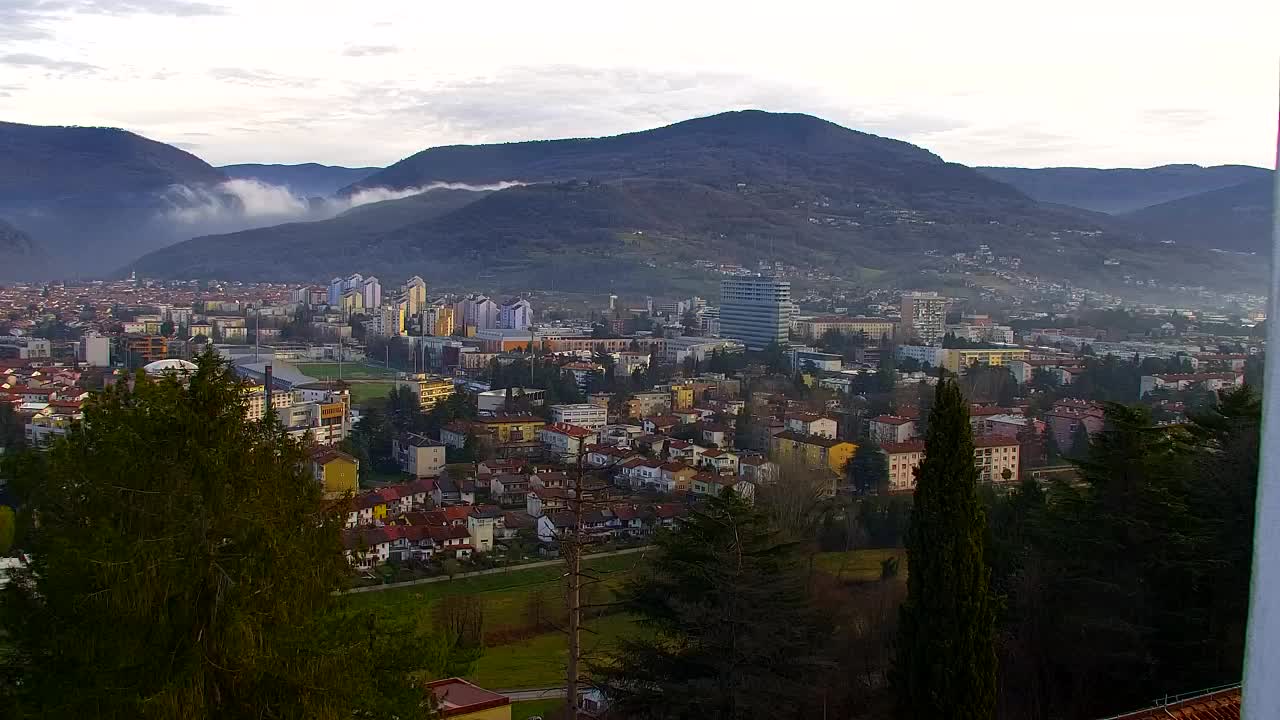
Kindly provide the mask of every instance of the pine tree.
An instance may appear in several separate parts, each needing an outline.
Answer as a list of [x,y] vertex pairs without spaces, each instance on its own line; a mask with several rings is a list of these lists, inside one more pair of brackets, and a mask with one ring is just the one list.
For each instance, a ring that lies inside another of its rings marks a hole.
[[137,379],[132,390],[124,382],[86,404],[85,421],[43,454],[24,455],[20,492],[25,506],[38,510],[40,524],[24,528],[22,544],[34,561],[0,593],[0,619],[9,647],[0,656],[0,698],[8,717],[181,718],[350,718],[354,715],[424,717],[429,713],[414,675],[466,670],[449,639],[389,624],[331,594],[344,586],[349,570],[340,544],[345,504],[324,502],[301,445],[290,439],[271,413],[261,422],[246,422],[242,386],[230,368],[210,351],[198,358],[198,369],[187,378]]
[[892,676],[898,718],[905,720],[953,719],[958,720],[989,720],[994,714],[996,667],[994,643],[994,603],[989,589],[990,571],[986,556],[986,519],[978,497],[971,428],[965,399],[952,379],[939,380],[926,439],[926,457],[918,469],[911,523],[907,538],[908,564],[908,596],[901,609],[898,645]]
[[816,716],[812,683],[821,667],[820,652],[826,633],[811,605],[796,547],[783,541],[769,527],[765,516],[730,490],[689,515],[676,531],[657,537],[658,551],[651,573],[631,583],[626,590],[626,606],[654,633],[622,641],[613,657],[593,669],[614,710],[628,718],[714,718],[724,720]]

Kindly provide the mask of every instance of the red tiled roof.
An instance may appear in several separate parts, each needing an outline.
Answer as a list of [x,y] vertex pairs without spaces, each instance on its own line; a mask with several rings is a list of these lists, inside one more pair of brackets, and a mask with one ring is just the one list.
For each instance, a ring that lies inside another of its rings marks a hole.
[[982,436],[974,438],[974,448],[996,447],[1018,446],[1019,442],[1016,439],[995,435],[989,436]]
[[564,423],[553,423],[544,427],[543,430],[560,434],[579,439],[579,440],[590,436],[594,434],[591,430],[575,425]]
[[925,449],[925,442],[922,440],[909,440],[902,443],[888,443],[882,446],[882,450],[888,454],[897,454],[923,452]]
[[1109,720],[1239,720],[1241,716],[1241,690],[1237,687],[1210,693],[1197,697],[1165,704],[1108,719]]
[[848,442],[843,440],[828,438],[824,436],[816,435],[808,435],[791,431],[783,431],[773,437],[805,444],[829,448]]
[[892,425],[901,425],[913,421],[910,418],[898,416],[883,415],[874,418],[870,421],[876,423]]

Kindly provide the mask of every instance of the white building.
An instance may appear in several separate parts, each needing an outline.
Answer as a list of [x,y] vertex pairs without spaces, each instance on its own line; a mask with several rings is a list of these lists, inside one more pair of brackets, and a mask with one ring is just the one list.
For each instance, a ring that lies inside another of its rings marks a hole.
[[559,404],[550,406],[552,423],[572,425],[581,427],[591,430],[599,430],[607,425],[607,408],[587,403],[579,404]]
[[721,301],[719,308],[720,334],[725,337],[742,341],[749,350],[760,350],[774,342],[784,346],[787,342],[790,320],[794,310],[790,294],[790,282],[770,277],[736,277],[722,280]]
[[456,304],[455,321],[463,327],[472,326],[479,330],[498,328],[498,306],[488,297],[481,295],[471,295]]
[[380,283],[377,277],[371,276],[363,280],[360,288],[363,298],[364,307],[369,308],[376,308],[382,305],[382,291]]
[[532,325],[533,317],[532,307],[528,300],[517,298],[503,303],[498,311],[498,327],[503,329],[520,330],[526,330]]
[[110,367],[110,360],[111,338],[95,333],[87,333],[82,340],[84,361],[88,365],[94,367]]
[[902,332],[906,341],[917,340],[926,345],[939,345],[945,333],[945,321],[948,302],[948,298],[940,296],[935,292],[910,292],[903,295],[901,301]]

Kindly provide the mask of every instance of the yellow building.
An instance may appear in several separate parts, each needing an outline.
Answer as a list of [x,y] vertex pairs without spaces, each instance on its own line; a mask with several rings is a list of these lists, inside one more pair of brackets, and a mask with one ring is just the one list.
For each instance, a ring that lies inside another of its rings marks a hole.
[[322,486],[325,498],[329,499],[342,497],[349,494],[354,496],[358,489],[358,475],[359,461],[350,455],[329,447],[315,449],[311,454],[311,461],[313,477]]
[[453,395],[455,387],[452,380],[439,376],[420,373],[400,373],[397,382],[397,390],[401,387],[408,387],[419,396],[420,407],[424,412],[430,410]]
[[531,415],[495,415],[497,416],[479,418],[472,423],[477,435],[499,445],[530,443],[538,443],[539,432],[546,424],[542,418]]
[[897,323],[892,320],[881,318],[838,316],[825,316],[796,320],[795,325],[797,335],[806,340],[818,340],[827,332],[833,330],[849,335],[863,334],[869,341],[876,342],[885,337],[892,338],[896,333]]
[[781,465],[794,464],[812,468],[825,467],[836,473],[842,473],[846,464],[856,451],[857,447],[854,443],[816,435],[807,435],[792,431],[783,431],[773,436],[770,441],[771,459]]
[[430,334],[438,336],[449,336],[453,334],[455,327],[455,311],[453,306],[449,305],[444,305],[428,309],[427,315]]
[[434,695],[440,716],[452,720],[511,720],[511,702],[509,697],[482,688],[459,678],[444,679],[426,684]]
[[1025,348],[996,348],[974,349],[952,349],[941,350],[939,365],[950,372],[956,373],[975,364],[999,366],[1007,364],[1015,360],[1027,360],[1031,352]]
[[671,387],[671,402],[673,410],[686,410],[693,407],[694,397],[693,385],[689,384],[673,384]]
[[[260,421],[265,415],[265,384],[251,384],[245,387],[246,420],[253,421]],[[272,395],[271,405],[277,411],[281,411],[289,407],[294,403],[292,393],[276,390]]]

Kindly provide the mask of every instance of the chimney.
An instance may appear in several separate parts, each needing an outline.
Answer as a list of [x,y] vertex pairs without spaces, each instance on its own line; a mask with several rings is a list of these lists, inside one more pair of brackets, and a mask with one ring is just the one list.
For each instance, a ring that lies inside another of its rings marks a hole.
[[273,371],[271,365],[266,365],[265,370],[264,413],[270,413],[272,407],[273,385]]

